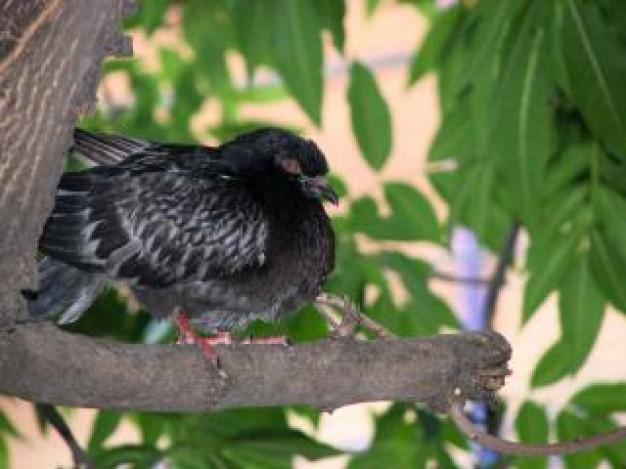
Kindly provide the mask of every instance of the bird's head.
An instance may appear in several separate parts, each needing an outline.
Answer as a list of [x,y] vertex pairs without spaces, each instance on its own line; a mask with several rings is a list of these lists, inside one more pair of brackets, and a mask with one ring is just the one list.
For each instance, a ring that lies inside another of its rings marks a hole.
[[255,174],[259,177],[276,177],[298,184],[304,194],[310,197],[327,200],[334,204],[338,204],[338,196],[328,184],[325,178],[328,172],[328,166],[325,156],[314,142],[300,137],[291,132],[276,128],[263,128],[239,136],[233,141],[223,145],[223,156],[234,168],[242,173]]

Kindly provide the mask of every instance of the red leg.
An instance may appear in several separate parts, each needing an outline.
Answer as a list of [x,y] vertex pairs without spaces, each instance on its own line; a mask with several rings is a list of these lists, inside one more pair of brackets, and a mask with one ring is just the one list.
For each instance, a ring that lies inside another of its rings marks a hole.
[[214,346],[215,345],[233,343],[228,332],[220,333],[215,337],[202,337],[196,334],[191,327],[187,316],[183,314],[178,314],[175,319],[175,324],[179,332],[179,334],[176,344],[194,344],[199,346],[207,359],[217,363],[219,359],[218,353]]
[[246,344],[258,344],[277,345],[281,345],[286,346],[290,345],[290,341],[288,337],[284,336],[270,336],[268,337],[248,338],[243,340],[241,343]]
[[[215,336],[209,337],[203,337],[196,334],[190,326],[188,317],[183,314],[178,314],[174,321],[179,333],[176,344],[194,344],[199,346],[206,358],[216,363],[220,360],[214,345],[229,345],[235,343],[229,332],[217,332]],[[246,344],[254,344],[281,345],[285,346],[290,345],[289,339],[284,336],[269,336],[271,337],[251,338],[246,339],[240,342]]]

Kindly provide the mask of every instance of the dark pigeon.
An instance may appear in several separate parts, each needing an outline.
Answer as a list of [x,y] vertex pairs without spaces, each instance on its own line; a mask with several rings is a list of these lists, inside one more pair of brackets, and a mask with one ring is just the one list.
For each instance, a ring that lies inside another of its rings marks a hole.
[[30,315],[37,317],[57,315],[60,323],[74,322],[84,313],[107,284],[120,281],[128,284],[142,303],[157,317],[179,316],[184,334],[188,318],[215,332],[244,327],[256,319],[272,321],[316,298],[334,265],[334,235],[320,199],[337,203],[337,197],[322,178],[329,172],[326,159],[315,143],[281,129],[267,128],[242,135],[216,148],[200,146],[155,143],[114,135],[99,134],[77,129],[74,138],[73,154],[98,165],[80,172],[64,174],[59,184],[53,211],[46,223],[39,245],[46,258],[39,263],[40,289],[29,303]]

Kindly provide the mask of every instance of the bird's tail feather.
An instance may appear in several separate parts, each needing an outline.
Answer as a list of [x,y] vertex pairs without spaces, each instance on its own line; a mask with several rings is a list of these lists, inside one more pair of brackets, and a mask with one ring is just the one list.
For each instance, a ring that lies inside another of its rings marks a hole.
[[91,305],[106,284],[105,278],[100,274],[83,271],[57,260],[45,257],[38,265],[39,277],[39,288],[35,297],[28,301],[29,314],[34,318],[41,318],[59,315],[57,323],[64,324],[76,321]]

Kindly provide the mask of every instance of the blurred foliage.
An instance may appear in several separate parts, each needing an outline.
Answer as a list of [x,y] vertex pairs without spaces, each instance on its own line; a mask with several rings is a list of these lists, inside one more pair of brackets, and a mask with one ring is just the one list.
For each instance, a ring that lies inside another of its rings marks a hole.
[[[429,72],[437,75],[442,121],[428,159],[454,169],[430,173],[431,181],[450,209],[443,225],[438,222],[430,202],[415,187],[395,182],[384,184],[384,210],[369,196],[354,198],[337,175],[331,179],[344,198],[346,211],[335,219],[338,265],[326,289],[352,297],[367,313],[400,335],[411,336],[461,328],[449,306],[431,292],[428,283],[433,269],[425,262],[382,244],[382,250],[364,252],[360,240],[426,242],[447,248],[453,227],[468,226],[487,249],[497,252],[514,220],[522,223],[531,241],[524,268],[529,276],[524,296],[523,317],[525,324],[551,292],[558,292],[562,336],[537,364],[531,386],[546,386],[577,373],[592,350],[607,304],[626,312],[626,155],[626,3],[621,0],[483,0],[458,2],[447,8],[437,8],[435,0],[397,0],[413,6],[431,22],[429,32],[411,60],[407,79],[411,86]],[[104,77],[123,76],[130,86],[132,101],[114,102],[104,84],[101,109],[83,124],[93,128],[164,141],[227,140],[237,134],[270,123],[243,119],[241,108],[293,99],[314,125],[323,127],[324,43],[345,55],[344,0],[144,0],[135,16],[127,20],[127,29],[150,40],[162,34],[179,40],[157,48],[155,67],[137,59],[108,61]],[[295,455],[313,460],[342,453],[289,426],[286,417],[292,411],[318,426],[320,413],[313,409],[298,407],[287,409],[245,409],[202,415],[171,415],[98,412],[87,448],[99,467],[154,467],[160,460],[175,468],[290,468]],[[395,404],[374,418],[375,435],[369,449],[352,457],[348,467],[457,467],[450,449],[468,450],[468,444],[448,422],[415,405]],[[568,439],[615,427],[615,413],[626,411],[624,383],[597,384],[579,392],[554,420],[541,405],[527,400],[517,415],[515,429],[524,441],[546,441],[551,433]],[[346,92],[355,139],[366,162],[374,172],[383,168],[393,147],[392,117],[370,65],[347,58],[349,85]],[[137,310],[123,293],[110,290],[72,330],[129,342],[168,342],[174,337],[170,327]],[[249,333],[283,332],[297,341],[316,340],[328,334],[328,327],[310,307],[276,325],[254,324]],[[626,449],[623,445],[564,458],[566,468],[595,467],[603,460],[616,467],[626,466]],[[107,440],[123,421],[135,425],[142,439],[135,445],[113,445]],[[192,132],[191,121],[209,102],[219,114],[219,123]],[[0,412],[0,467],[7,466],[6,438],[18,434]],[[389,276],[399,279],[407,295],[402,304],[393,296]],[[544,459],[510,459],[515,467],[547,467]],[[380,0],[366,0],[367,17],[378,15]],[[234,73],[232,57],[240,57],[245,73]]]

